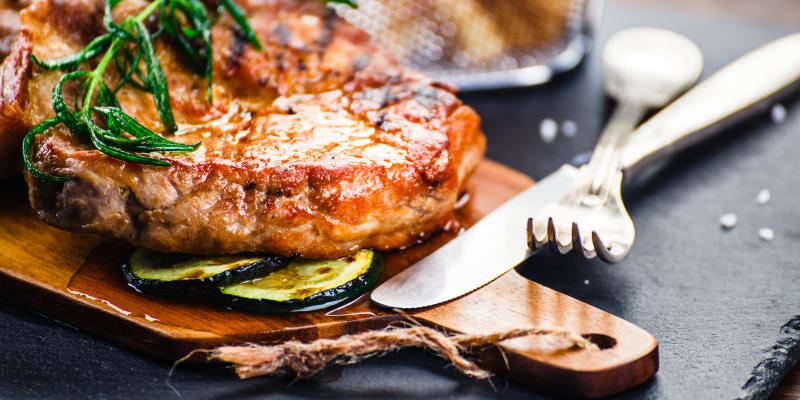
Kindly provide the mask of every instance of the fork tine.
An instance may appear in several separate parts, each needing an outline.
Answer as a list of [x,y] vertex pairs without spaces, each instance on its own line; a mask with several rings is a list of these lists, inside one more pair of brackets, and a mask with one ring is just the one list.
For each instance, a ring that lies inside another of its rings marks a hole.
[[579,257],[585,258],[585,249],[583,247],[579,230],[577,223],[573,221],[572,226],[572,234],[573,248]]
[[573,222],[572,227],[572,232],[573,248],[578,255],[582,257],[587,259],[591,259],[595,258],[596,252],[592,249],[587,249],[582,240],[580,233],[579,228],[577,223]]
[[554,223],[552,217],[548,219],[547,233],[549,246],[553,254],[561,254],[555,240],[556,234]]
[[600,259],[608,263],[616,263],[623,259],[625,255],[617,256],[613,255],[609,250],[603,243],[596,231],[593,231],[592,234],[593,243],[595,248],[595,251]]
[[537,220],[533,218],[529,218],[527,228],[528,232],[528,236],[529,248],[532,250],[538,251],[548,243],[546,230],[543,236],[537,235],[536,230],[536,226]]
[[528,248],[531,250],[535,250],[537,246],[536,247],[536,242],[534,232],[534,227],[533,218],[528,218],[527,223],[527,238]]
[[552,251],[556,254],[564,255],[568,253],[572,250],[572,245],[568,241],[566,244],[562,244],[558,239],[559,236],[552,217],[548,219],[548,242]]

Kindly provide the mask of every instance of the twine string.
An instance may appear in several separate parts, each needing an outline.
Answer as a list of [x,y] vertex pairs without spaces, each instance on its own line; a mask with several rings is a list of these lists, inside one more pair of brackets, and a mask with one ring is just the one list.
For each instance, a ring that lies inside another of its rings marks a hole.
[[264,375],[284,375],[291,372],[299,378],[309,378],[331,364],[353,364],[370,357],[410,347],[418,347],[427,349],[444,358],[465,375],[479,379],[487,379],[493,375],[466,357],[467,350],[478,346],[495,345],[506,340],[534,335],[546,339],[538,351],[553,352],[582,349],[591,351],[599,349],[591,341],[571,331],[561,329],[535,328],[520,328],[485,334],[460,334],[450,335],[429,327],[414,324],[402,327],[391,326],[383,330],[375,330],[328,339],[319,339],[306,343],[294,340],[272,345],[250,343],[236,346],[221,346],[214,349],[196,349],[177,361],[173,367],[199,353],[206,353],[208,359],[232,363],[237,375],[242,379]]

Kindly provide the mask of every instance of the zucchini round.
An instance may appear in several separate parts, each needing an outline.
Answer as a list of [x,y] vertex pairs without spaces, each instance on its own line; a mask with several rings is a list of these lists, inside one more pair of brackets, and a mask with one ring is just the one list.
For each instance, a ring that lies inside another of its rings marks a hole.
[[376,284],[383,270],[384,266],[380,253],[370,250],[362,250],[353,256],[326,260],[307,260],[295,259],[285,268],[255,280],[219,287],[222,298],[229,306],[249,311],[268,313],[276,313],[309,311],[331,306],[341,301],[360,295]]
[[196,296],[214,293],[219,286],[245,281],[266,275],[287,265],[290,259],[281,256],[250,253],[219,256],[196,256],[183,254],[165,253],[139,248],[132,252],[128,263],[122,265],[123,274],[130,286],[141,292],[163,296]]

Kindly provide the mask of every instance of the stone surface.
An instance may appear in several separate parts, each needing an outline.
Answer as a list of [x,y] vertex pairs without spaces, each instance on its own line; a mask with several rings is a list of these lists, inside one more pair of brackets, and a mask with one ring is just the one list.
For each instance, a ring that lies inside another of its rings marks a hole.
[[[795,153],[800,150],[800,104],[795,100],[782,102],[788,110],[786,121],[775,125],[767,113],[684,155],[643,182],[625,189],[625,198],[637,228],[637,242],[629,258],[615,265],[541,255],[518,267],[516,272],[631,321],[654,334],[660,341],[661,368],[656,378],[618,397],[654,399],[764,398],[800,357],[800,290],[800,262],[797,258],[800,241],[797,170],[800,164]],[[143,356],[0,300],[0,333],[4,347],[0,355],[0,398],[178,398],[166,381],[170,364]],[[603,97],[598,52],[579,68],[544,87],[486,92],[462,96],[480,112],[489,141],[488,155],[538,179],[572,157],[591,148],[611,107]],[[184,398],[309,398],[321,396],[360,398],[548,398],[519,384],[495,378],[492,385],[463,378],[437,358],[419,351],[405,351],[356,365],[334,368],[310,381],[293,382],[282,378],[262,378],[239,381],[227,367],[181,365],[169,382]],[[652,25],[673,29],[696,41],[706,56],[705,76],[752,48],[792,31],[797,27],[763,26],[740,20],[698,16],[610,3],[599,31],[600,41],[624,26]],[[570,140],[542,146],[537,130],[542,118],[576,121],[582,132]],[[738,228],[725,233],[718,227],[718,216],[733,209],[740,216]],[[752,195],[767,186],[774,193],[768,207],[757,207]],[[767,245],[754,234],[763,225],[775,230],[775,239]]]

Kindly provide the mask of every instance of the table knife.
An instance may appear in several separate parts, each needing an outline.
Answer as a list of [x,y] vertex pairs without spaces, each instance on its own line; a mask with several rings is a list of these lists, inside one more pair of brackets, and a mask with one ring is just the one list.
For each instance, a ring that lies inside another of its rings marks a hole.
[[[622,165],[625,180],[630,181],[653,165],[743,119],[769,108],[774,101],[791,93],[800,85],[800,32],[776,40],[746,54],[723,68],[673,102],[635,130],[625,148]],[[462,234],[421,260],[385,282],[371,293],[372,301],[384,307],[410,309],[431,306],[459,297],[483,286],[510,270],[532,255],[528,248],[526,238],[526,220],[568,191],[577,174],[577,167],[566,164],[531,187],[502,205]]]

